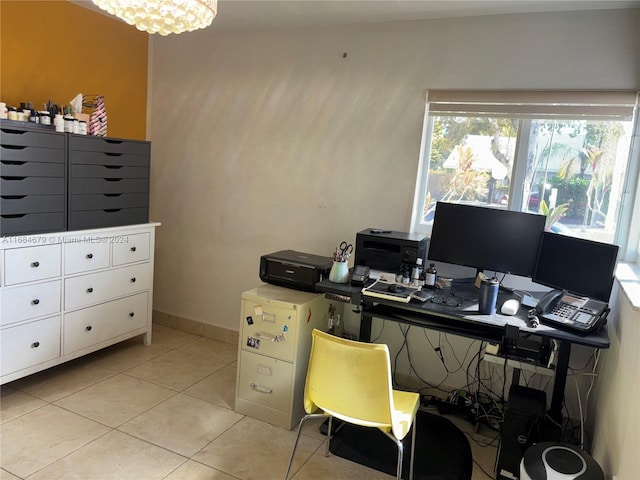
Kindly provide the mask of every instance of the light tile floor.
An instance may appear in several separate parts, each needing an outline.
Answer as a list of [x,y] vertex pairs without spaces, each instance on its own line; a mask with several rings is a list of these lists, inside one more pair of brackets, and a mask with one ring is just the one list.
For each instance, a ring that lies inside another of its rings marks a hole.
[[[266,480],[283,478],[296,433],[234,412],[237,346],[161,326],[153,325],[153,345],[144,347],[140,337],[2,386],[0,416],[0,476],[2,480],[110,479],[125,480]],[[319,433],[318,424],[308,421],[300,442],[294,464],[295,480],[348,479],[389,480],[390,476],[335,456],[324,457],[324,436]],[[470,441],[474,456],[474,479],[482,480],[492,478],[483,472],[492,472],[496,450],[494,446],[482,447],[489,439],[476,435]],[[465,432],[473,431],[465,421],[452,418]]]

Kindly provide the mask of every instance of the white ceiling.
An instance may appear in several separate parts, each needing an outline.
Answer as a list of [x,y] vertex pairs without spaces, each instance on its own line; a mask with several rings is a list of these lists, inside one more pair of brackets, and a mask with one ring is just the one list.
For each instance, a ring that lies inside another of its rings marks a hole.
[[[323,26],[392,21],[404,21],[437,18],[516,13],[545,12],[598,9],[610,9],[640,7],[640,0],[219,0],[218,13],[213,25],[217,29],[238,28],[274,28]],[[102,12],[89,0],[68,0],[74,3]]]

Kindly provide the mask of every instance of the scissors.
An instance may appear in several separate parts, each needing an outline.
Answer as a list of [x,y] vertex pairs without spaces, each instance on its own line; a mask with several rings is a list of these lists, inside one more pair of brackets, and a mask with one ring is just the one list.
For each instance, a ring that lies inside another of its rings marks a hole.
[[348,244],[346,241],[342,241],[339,247],[341,254],[343,257],[347,257],[351,255],[353,251],[353,246],[352,244]]

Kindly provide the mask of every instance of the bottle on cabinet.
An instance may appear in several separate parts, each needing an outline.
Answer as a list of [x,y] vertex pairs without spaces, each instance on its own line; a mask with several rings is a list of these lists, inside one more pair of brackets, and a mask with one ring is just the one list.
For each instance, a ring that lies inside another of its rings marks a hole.
[[428,288],[435,288],[435,284],[436,280],[437,270],[434,263],[431,263],[429,267],[426,269],[425,273],[425,286]]

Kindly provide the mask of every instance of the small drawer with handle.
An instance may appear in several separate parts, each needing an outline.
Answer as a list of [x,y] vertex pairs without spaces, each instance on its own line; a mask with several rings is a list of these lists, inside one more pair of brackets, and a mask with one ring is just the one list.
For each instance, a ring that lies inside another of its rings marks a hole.
[[61,244],[55,244],[53,245],[47,245],[10,249],[4,251],[5,285],[11,285],[61,276]]
[[298,315],[296,311],[267,304],[262,305],[248,300],[243,300],[241,334],[242,349],[288,361],[293,361],[298,333]]
[[99,343],[137,329],[144,328],[147,323],[147,303],[148,295],[147,292],[97,305],[73,312],[65,315],[64,326],[63,354],[67,354]]
[[149,233],[141,233],[139,234],[132,234],[116,238],[114,240],[112,248],[113,252],[113,265],[115,266],[147,260],[149,259],[150,247],[150,238]]
[[0,290],[0,325],[3,326],[13,323],[34,318],[55,314],[60,312],[61,304],[61,280],[56,280],[49,282],[25,285],[18,287],[7,287]]
[[17,326],[3,329],[0,333],[1,349],[0,359],[1,357],[0,370],[2,375],[8,374],[52,360],[60,356],[60,316],[53,317]]
[[110,266],[110,259],[109,255],[110,245],[110,237],[100,237],[80,236],[65,238],[64,250],[65,254],[64,269],[66,275],[71,274],[106,268]]
[[291,397],[293,381],[293,364],[257,354],[243,351],[240,356],[238,393],[240,398],[284,412],[289,412],[291,408]]
[[140,292],[150,288],[150,267],[147,263],[79,276],[65,279],[65,310],[69,310],[103,302],[118,297]]

